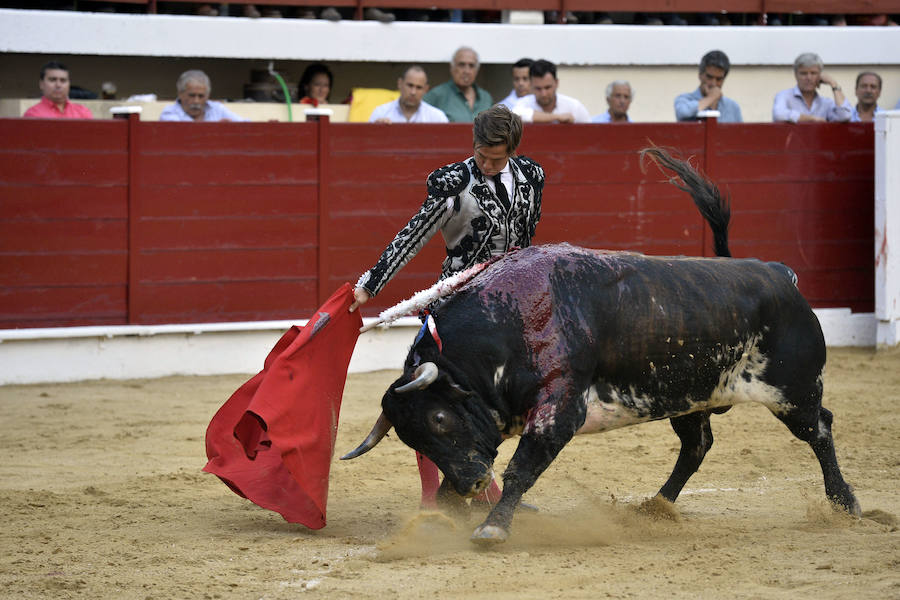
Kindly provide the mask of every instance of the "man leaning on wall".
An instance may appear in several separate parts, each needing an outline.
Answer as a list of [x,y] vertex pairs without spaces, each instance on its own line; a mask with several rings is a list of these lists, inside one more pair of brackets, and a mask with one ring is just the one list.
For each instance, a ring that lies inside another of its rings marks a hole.
[[222,103],[209,100],[211,89],[211,83],[209,77],[201,70],[188,70],[181,74],[176,83],[177,97],[176,102],[164,108],[159,117],[159,121],[202,122],[227,121],[245,121],[245,119],[228,110]]
[[397,83],[400,94],[399,98],[376,107],[369,119],[370,122],[381,123],[447,123],[448,120],[444,112],[423,101],[423,97],[428,90],[428,83],[426,71],[420,65],[411,65],[405,69]]
[[706,110],[714,110],[719,111],[718,121],[725,123],[739,123],[743,121],[740,107],[737,102],[724,96],[723,87],[726,78],[730,70],[730,62],[726,54],[719,50],[713,50],[706,53],[701,59],[699,66],[699,86],[695,91],[678,95],[674,102],[675,113],[677,121],[691,121],[697,119],[698,112]]
[[530,66],[531,94],[519,100],[512,110],[526,122],[533,123],[588,123],[592,120],[586,108],[579,100],[558,92],[559,81],[555,64],[545,59],[538,59]]
[[625,80],[617,80],[608,84],[605,91],[606,100],[609,107],[607,111],[593,117],[591,122],[596,123],[630,123],[631,119],[627,114],[634,96],[631,84]]
[[[797,85],[793,88],[781,91],[776,94],[773,105],[773,121],[802,122],[830,121],[845,122],[850,120],[852,113],[852,107],[843,93],[842,89],[834,77],[824,71],[823,61],[817,54],[808,52],[801,54],[795,59],[793,69]],[[831,88],[833,99],[819,94],[816,90],[823,84]]]

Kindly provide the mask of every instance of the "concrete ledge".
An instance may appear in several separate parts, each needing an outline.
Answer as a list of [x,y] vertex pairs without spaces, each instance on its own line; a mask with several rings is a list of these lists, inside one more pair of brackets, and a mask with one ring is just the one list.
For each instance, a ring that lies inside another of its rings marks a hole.
[[0,9],[0,48],[1,52],[138,56],[209,57],[276,60],[286,59],[407,63],[413,50],[417,62],[446,62],[460,44],[475,45],[482,63],[515,63],[525,48],[539,47],[546,58],[562,65],[688,65],[695,68],[698,58],[713,47],[726,50],[733,65],[790,65],[797,54],[814,48],[828,66],[897,64],[896,49],[900,32],[890,27],[745,27],[593,25],[442,23],[395,22],[388,25],[373,21],[342,20],[339,24],[319,19],[251,19],[239,17],[217,18],[190,16]]
[[[154,378],[172,375],[213,375],[258,372],[262,367],[264,359],[281,335],[294,323],[304,325],[305,321],[267,321],[261,322],[139,326],[85,327],[0,330],[0,385],[63,382],[105,378],[112,379]],[[399,320],[387,328],[378,327],[360,336],[349,366],[350,373],[400,368],[421,323],[416,317]],[[827,346],[876,346],[876,321],[873,313],[853,313],[848,309],[820,309],[815,311],[823,327]]]

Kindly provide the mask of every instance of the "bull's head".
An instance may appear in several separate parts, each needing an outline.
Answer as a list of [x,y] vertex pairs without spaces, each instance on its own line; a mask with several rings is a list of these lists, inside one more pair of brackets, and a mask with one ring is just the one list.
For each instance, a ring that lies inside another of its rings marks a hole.
[[354,458],[366,452],[376,445],[393,425],[402,441],[434,462],[461,496],[472,496],[483,490],[491,481],[493,461],[501,438],[495,421],[490,410],[476,393],[465,389],[455,382],[451,375],[432,361],[415,366],[407,364],[404,375],[392,384],[382,398],[382,413],[366,440],[355,450],[342,457],[342,459]]

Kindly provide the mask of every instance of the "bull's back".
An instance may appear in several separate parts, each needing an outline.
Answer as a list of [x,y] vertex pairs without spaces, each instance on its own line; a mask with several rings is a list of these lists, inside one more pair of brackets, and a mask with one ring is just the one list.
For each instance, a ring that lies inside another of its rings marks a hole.
[[462,333],[458,341],[466,353],[481,351],[493,365],[526,364],[534,377],[526,382],[537,386],[554,371],[564,370],[573,378],[594,381],[602,394],[603,389],[660,399],[658,419],[684,407],[684,398],[711,398],[727,375],[736,377],[732,397],[715,396],[721,406],[754,394],[749,384],[777,384],[780,374],[768,366],[778,362],[802,360],[810,374],[820,371],[824,360],[824,344],[818,322],[791,279],[789,268],[752,259],[659,257],[623,252],[594,251],[563,245],[529,247],[501,260],[472,282],[453,302]]

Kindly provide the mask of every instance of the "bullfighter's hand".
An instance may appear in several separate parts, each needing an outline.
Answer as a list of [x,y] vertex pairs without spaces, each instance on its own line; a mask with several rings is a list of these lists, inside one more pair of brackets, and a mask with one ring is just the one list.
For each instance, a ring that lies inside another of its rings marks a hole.
[[368,291],[361,287],[356,287],[354,290],[354,295],[355,301],[351,304],[349,308],[349,312],[353,312],[361,305],[366,303],[371,297]]

